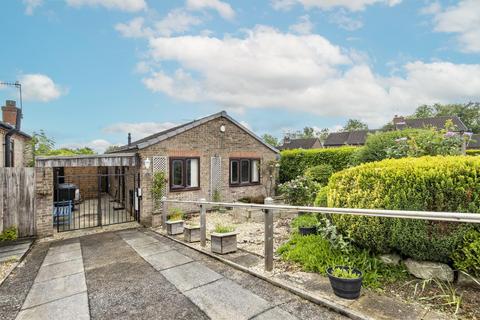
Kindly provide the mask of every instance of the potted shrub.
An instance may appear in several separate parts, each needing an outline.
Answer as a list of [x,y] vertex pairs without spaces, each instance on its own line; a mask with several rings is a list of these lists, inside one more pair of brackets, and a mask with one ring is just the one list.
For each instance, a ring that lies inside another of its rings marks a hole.
[[182,234],[184,231],[184,226],[183,213],[181,209],[176,208],[172,208],[169,213],[167,223],[166,221],[167,231],[168,235],[173,235]]
[[224,254],[233,252],[237,251],[237,234],[233,226],[220,225],[216,225],[213,233],[211,233],[211,251],[215,253]]
[[316,234],[317,232],[318,219],[317,219],[316,215],[307,213],[303,214],[302,214],[295,218],[292,222],[292,226],[297,229],[298,229],[299,234],[304,235]]
[[327,273],[333,290],[336,295],[342,298],[349,299],[354,299],[359,298],[362,284],[363,276],[361,271],[355,268],[346,266],[335,266],[327,269]]
[[199,242],[200,240],[200,226],[198,225],[186,225],[184,228],[184,240],[187,242]]

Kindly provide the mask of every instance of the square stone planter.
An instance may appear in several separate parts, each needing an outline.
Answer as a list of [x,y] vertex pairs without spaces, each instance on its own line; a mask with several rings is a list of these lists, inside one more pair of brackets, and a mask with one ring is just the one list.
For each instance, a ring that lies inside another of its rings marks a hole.
[[214,253],[224,254],[231,253],[237,251],[237,232],[231,232],[227,233],[211,233],[211,251]]
[[200,240],[200,226],[185,226],[184,229],[184,240],[187,242],[199,242]]
[[182,234],[184,231],[184,220],[178,220],[176,221],[168,221],[166,222],[167,230],[168,235],[175,235]]

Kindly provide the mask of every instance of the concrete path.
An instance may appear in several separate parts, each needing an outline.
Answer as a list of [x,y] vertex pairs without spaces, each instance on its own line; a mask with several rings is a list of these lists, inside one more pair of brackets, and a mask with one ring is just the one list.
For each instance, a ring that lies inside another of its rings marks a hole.
[[[135,231],[127,231],[118,233],[137,253],[157,270],[182,293],[186,296],[212,319],[264,319],[287,320],[298,319],[295,315],[283,309],[282,305],[295,299],[289,296],[287,300],[269,301],[263,298],[232,280],[215,271],[207,265],[207,259],[203,257],[196,261],[187,253],[187,249],[167,239],[163,239]],[[324,318],[333,317],[322,309]],[[258,283],[262,283],[262,280],[257,279]],[[289,295],[284,291],[282,295]],[[185,254],[178,251],[183,250]],[[214,264],[212,260],[208,263]]]
[[78,241],[64,244],[50,248],[38,272],[34,282],[16,319],[18,320],[41,319],[73,319],[86,320],[90,319],[89,312],[87,290],[80,244]]
[[13,260],[17,260],[21,259],[26,252],[27,252],[30,247],[32,242],[31,240],[27,240],[27,241],[18,242],[13,244],[0,246],[0,262],[8,261]]
[[153,232],[142,229],[102,233],[51,243],[40,243],[34,246],[21,265],[12,273],[0,287],[0,319],[177,319],[344,319],[343,317],[322,307],[309,302],[257,278],[242,272]]

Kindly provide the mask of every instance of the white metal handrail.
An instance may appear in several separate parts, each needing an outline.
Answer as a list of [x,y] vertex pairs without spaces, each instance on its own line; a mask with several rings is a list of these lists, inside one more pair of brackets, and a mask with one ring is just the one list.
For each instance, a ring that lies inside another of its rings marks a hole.
[[169,203],[179,203],[200,205],[213,206],[235,207],[257,209],[284,210],[290,210],[294,211],[330,214],[362,215],[367,216],[381,217],[400,218],[426,220],[473,223],[480,223],[480,213],[439,212],[429,211],[390,210],[380,209],[337,208],[301,206],[299,206],[264,204],[252,204],[236,202],[231,203],[227,202],[220,202],[185,200],[164,199],[163,201]]

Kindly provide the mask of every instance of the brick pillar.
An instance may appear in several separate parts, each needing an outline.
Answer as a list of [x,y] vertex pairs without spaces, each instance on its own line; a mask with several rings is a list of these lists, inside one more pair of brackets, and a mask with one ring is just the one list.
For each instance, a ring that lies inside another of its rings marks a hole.
[[153,201],[151,192],[152,180],[153,179],[152,175],[152,168],[147,169],[146,170],[142,164],[140,170],[141,174],[141,179],[140,183],[142,191],[142,196],[140,218],[140,223],[147,227],[151,227],[152,225]]
[[36,224],[37,236],[40,238],[48,237],[53,235],[53,219],[52,215],[53,209],[53,194],[54,190],[53,173],[53,168],[42,168],[36,167]]

